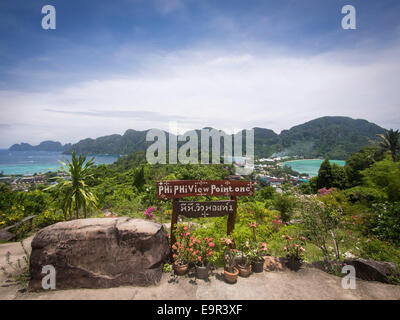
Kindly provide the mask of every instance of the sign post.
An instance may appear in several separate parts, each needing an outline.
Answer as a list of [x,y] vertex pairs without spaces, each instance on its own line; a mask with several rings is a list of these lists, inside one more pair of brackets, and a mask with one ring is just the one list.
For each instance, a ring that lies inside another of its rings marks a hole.
[[[157,198],[162,199],[172,199],[173,203],[172,207],[171,228],[171,245],[176,242],[174,232],[174,228],[180,215],[191,218],[206,217],[220,217],[228,215],[227,230],[228,235],[233,232],[235,224],[237,209],[237,196],[254,196],[254,183],[250,181],[240,180],[174,180],[172,181],[163,181],[157,182]],[[214,201],[179,201],[180,198],[189,197],[194,197],[196,196],[230,196],[230,200]]]

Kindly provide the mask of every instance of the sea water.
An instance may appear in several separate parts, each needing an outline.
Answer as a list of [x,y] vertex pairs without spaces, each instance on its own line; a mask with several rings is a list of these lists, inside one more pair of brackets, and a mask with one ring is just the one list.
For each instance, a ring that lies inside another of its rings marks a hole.
[[[299,172],[300,174],[305,173],[312,177],[317,176],[321,163],[325,160],[313,159],[309,160],[305,159],[307,160],[300,160],[288,161],[281,163],[282,167],[283,165],[287,165],[290,167],[295,171]],[[345,166],[345,161],[343,160],[330,160],[330,164],[336,163],[341,166]]]
[[[62,165],[59,160],[64,162],[67,160],[71,160],[71,155],[66,155],[59,152],[35,151],[16,151],[0,150],[0,172],[6,175],[14,174],[23,175],[30,175],[36,173],[44,173],[50,171],[57,171]],[[95,164],[110,164],[116,161],[118,157],[117,155],[95,155]],[[89,159],[93,156],[88,156],[87,159]]]

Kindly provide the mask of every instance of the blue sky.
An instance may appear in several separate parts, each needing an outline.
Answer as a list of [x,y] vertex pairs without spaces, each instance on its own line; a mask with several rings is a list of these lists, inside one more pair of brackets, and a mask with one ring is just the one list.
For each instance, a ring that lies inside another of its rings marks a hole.
[[[185,129],[212,126],[227,130],[260,126],[279,131],[320,116],[341,115],[367,119],[387,128],[400,126],[398,81],[400,44],[400,1],[374,1],[258,0],[126,0],[110,1],[92,0],[78,1],[0,0],[0,148],[22,141],[34,144],[46,139],[72,143],[84,138],[123,132],[130,128],[141,130],[153,127],[168,129],[168,121],[177,121],[179,128]],[[341,29],[341,9],[346,3],[356,7],[357,30]],[[42,30],[41,25],[41,7],[50,3],[56,7],[56,30]]]

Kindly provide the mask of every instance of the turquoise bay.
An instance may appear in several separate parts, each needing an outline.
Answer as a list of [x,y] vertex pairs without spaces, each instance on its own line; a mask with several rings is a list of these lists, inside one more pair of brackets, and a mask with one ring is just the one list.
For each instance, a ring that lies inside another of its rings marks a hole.
[[[63,154],[59,152],[35,151],[16,151],[0,150],[0,172],[6,175],[14,174],[23,175],[30,175],[36,173],[44,173],[50,171],[57,171],[61,165],[58,160],[63,161],[70,160],[72,156]],[[119,156],[113,155],[95,155],[95,164],[110,164],[116,161]],[[90,156],[87,157],[89,160]]]
[[[283,165],[287,165],[293,169],[293,170],[298,172],[301,173],[306,173],[310,176],[313,177],[318,175],[318,171],[320,167],[321,163],[325,160],[313,159],[306,159],[304,160],[299,160],[287,161],[280,164]],[[334,162],[335,163],[341,166],[342,166],[346,165],[344,160],[330,160],[331,166]]]

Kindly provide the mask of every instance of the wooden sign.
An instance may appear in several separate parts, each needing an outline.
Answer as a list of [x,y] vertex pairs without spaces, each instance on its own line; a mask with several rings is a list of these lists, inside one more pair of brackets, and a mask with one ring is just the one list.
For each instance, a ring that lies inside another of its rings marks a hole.
[[224,201],[178,201],[174,202],[174,210],[177,215],[182,215],[189,218],[210,217],[221,217],[227,215],[236,213],[236,202],[232,200],[226,200]]
[[163,181],[157,182],[157,198],[163,199],[172,198],[178,198],[194,196],[254,196],[254,183],[250,181],[240,180],[241,181],[233,180],[204,180],[206,181],[198,180],[176,180],[172,181]]
[[[234,230],[237,208],[237,196],[254,196],[254,183],[250,181],[240,180],[175,180],[171,181],[163,181],[157,182],[156,190],[158,199],[173,199],[171,223],[171,247],[176,241],[174,230],[175,226],[178,220],[178,216],[181,215],[191,218],[206,217],[219,217],[228,215],[227,230],[228,236]],[[179,198],[194,196],[230,196],[231,200],[219,201],[179,201]]]

